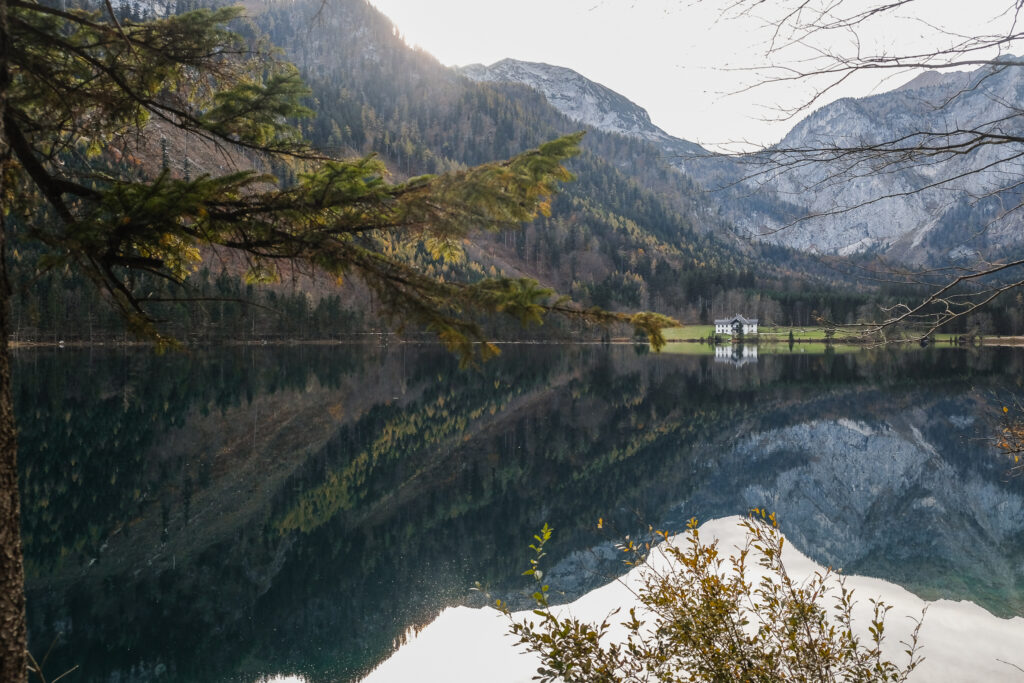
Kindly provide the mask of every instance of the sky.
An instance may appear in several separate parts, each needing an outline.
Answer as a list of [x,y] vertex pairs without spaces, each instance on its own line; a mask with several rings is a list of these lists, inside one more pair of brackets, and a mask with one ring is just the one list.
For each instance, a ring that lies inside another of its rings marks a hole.
[[[768,85],[745,90],[761,78],[748,69],[765,65],[765,45],[771,34],[764,18],[722,16],[722,7],[731,0],[389,0],[369,0],[394,22],[408,44],[425,49],[445,65],[489,64],[507,57],[568,67],[620,93],[648,110],[654,123],[674,135],[716,148],[770,144],[779,140],[800,119],[781,117],[779,109],[806,102],[810,89],[806,84]],[[970,34],[991,27],[992,18],[1005,23],[1003,13],[1013,0],[916,0],[899,13],[860,32],[860,49],[906,52],[957,39],[949,32]],[[899,87],[915,74],[890,74],[884,81],[872,74],[853,78],[831,96],[861,96]],[[819,47],[847,49],[855,44],[851,35],[830,38],[840,44]],[[807,53],[791,52],[784,60],[803,58]],[[860,5],[871,0],[846,0]],[[773,0],[776,5],[793,0]]]

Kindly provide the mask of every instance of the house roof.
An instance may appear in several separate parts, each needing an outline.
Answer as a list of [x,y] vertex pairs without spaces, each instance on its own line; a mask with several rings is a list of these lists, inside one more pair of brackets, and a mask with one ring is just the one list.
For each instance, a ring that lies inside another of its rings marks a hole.
[[714,325],[725,324],[731,324],[737,322],[744,324],[751,324],[755,325],[759,322],[756,318],[752,319],[748,319],[736,313],[732,318],[718,319],[714,321]]

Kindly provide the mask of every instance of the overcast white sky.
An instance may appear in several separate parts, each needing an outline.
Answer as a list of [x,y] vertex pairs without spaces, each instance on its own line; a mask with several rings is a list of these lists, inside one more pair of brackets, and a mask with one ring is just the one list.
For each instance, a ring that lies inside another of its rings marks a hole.
[[[740,140],[768,144],[779,140],[796,121],[769,123],[764,118],[776,118],[775,105],[791,105],[803,96],[793,89],[765,88],[738,95],[728,95],[751,82],[752,74],[728,69],[762,65],[767,34],[758,20],[721,19],[720,8],[727,0],[369,0],[395,23],[409,44],[419,46],[447,65],[490,64],[506,57],[566,66],[624,95],[648,110],[654,122],[673,135],[711,146]],[[935,38],[923,19],[969,35],[1013,4],[1012,0],[918,0],[897,19],[873,28],[873,45],[889,52],[931,43]],[[879,85],[877,79],[866,77],[853,80],[837,95],[863,95],[895,88],[911,78],[905,73]],[[915,8],[929,15],[915,18],[909,10]]]

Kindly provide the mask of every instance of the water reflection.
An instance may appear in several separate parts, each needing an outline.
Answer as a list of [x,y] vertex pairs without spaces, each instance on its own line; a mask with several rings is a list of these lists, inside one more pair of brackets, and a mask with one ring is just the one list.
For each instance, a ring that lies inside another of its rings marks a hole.
[[444,605],[468,600],[467,587],[477,580],[511,591],[526,563],[525,542],[545,520],[556,527],[560,586],[582,591],[618,567],[594,521],[618,529],[735,514],[757,504],[779,510],[789,536],[820,561],[900,581],[927,596],[967,597],[1004,611],[1020,612],[1024,493],[1019,481],[1006,482],[983,441],[988,389],[1020,373],[1023,355],[1010,351],[973,353],[931,349],[908,354],[879,350],[857,355],[766,356],[740,367],[705,357],[637,354],[632,347],[513,346],[479,370],[461,372],[449,354],[429,346],[244,348],[157,357],[147,353],[76,351],[19,353],[15,364],[16,402],[21,425],[25,540],[29,563],[29,615],[33,650],[44,651],[57,639],[49,665],[56,674],[77,663],[85,680],[253,681],[268,675],[300,675],[309,682],[350,679],[386,656],[410,629],[429,622]]
[[758,345],[740,344],[720,345],[715,346],[715,361],[729,364],[738,367],[752,363],[756,364],[758,359]]

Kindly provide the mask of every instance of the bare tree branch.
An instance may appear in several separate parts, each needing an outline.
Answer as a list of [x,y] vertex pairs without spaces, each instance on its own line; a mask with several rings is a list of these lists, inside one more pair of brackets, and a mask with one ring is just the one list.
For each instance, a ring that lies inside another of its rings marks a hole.
[[[872,273],[876,278],[887,270],[891,280],[927,288],[927,294],[889,309],[874,331],[913,324],[925,335],[951,321],[978,312],[1001,295],[1024,285],[1024,215],[1024,103],[1016,86],[1024,59],[1008,54],[1024,40],[1021,0],[1009,0],[975,32],[944,24],[934,4],[911,0],[728,0],[721,5],[723,19],[755,19],[765,27],[764,64],[739,68],[757,78],[740,93],[773,85],[804,87],[805,95],[794,103],[776,107],[780,120],[806,114],[835,96],[838,90],[858,74],[919,74],[927,69],[940,72],[920,88],[859,101],[828,105],[827,119],[802,122],[782,143],[756,152],[693,160],[706,185],[751,201],[775,200],[774,208],[735,218],[750,238],[809,248],[822,243],[825,232],[852,225],[849,250],[872,247],[893,262]],[[956,207],[970,209],[969,219],[943,228],[946,255],[974,254],[972,264],[937,260],[944,254],[909,255],[903,243],[881,235],[915,234],[918,241]],[[930,43],[915,39],[908,50],[893,49],[897,36],[885,32],[910,25],[929,37]],[[905,212],[917,224],[890,229],[881,223]],[[854,133],[844,132],[843,120],[855,121]]]

